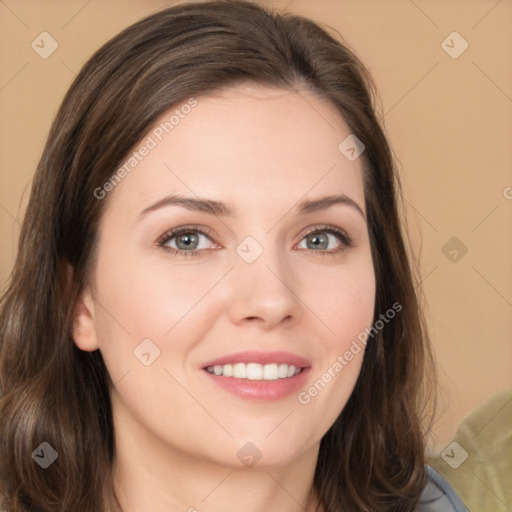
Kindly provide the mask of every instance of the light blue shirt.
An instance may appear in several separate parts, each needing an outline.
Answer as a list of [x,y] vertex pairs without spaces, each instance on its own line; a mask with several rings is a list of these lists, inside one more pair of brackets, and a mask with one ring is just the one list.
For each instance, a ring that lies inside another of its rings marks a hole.
[[429,480],[421,495],[420,499],[415,509],[415,512],[469,512],[468,510],[454,490],[446,480],[436,471],[428,465],[425,465]]

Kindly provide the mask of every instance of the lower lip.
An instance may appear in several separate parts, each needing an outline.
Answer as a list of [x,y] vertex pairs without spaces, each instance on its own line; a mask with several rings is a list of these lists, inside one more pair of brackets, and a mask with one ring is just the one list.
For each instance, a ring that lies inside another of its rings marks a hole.
[[298,374],[288,378],[273,380],[261,380],[257,381],[230,377],[218,376],[207,371],[203,370],[210,379],[218,386],[237,396],[248,400],[264,402],[275,401],[286,398],[293,394],[298,392],[304,385],[308,377],[310,367],[304,369]]

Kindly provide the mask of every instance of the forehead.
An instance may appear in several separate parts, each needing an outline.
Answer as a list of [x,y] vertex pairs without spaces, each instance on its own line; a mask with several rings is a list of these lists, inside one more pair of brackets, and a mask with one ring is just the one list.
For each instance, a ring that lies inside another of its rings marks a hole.
[[266,203],[301,199],[311,191],[311,196],[337,192],[348,193],[361,199],[364,195],[360,159],[351,162],[339,151],[339,145],[351,132],[335,106],[308,91],[291,91],[250,83],[227,87],[174,106],[160,116],[130,155],[133,167],[115,188],[111,199],[114,204],[127,199],[135,207],[172,192],[217,197],[243,207],[255,199]]

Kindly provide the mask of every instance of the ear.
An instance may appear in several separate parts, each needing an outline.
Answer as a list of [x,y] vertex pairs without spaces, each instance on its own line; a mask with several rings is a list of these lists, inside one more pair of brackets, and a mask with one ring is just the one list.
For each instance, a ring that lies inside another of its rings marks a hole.
[[94,300],[88,287],[81,294],[77,301],[74,309],[73,318],[72,336],[75,343],[81,350],[88,351],[93,351],[99,348],[96,331]]
[[[81,350],[88,351],[93,351],[99,348],[97,340],[95,317],[95,307],[93,297],[89,287],[86,287],[82,292],[78,298],[73,313],[72,331],[71,335],[75,343]],[[68,286],[71,286],[71,282],[73,275],[73,268],[68,264],[66,269]]]

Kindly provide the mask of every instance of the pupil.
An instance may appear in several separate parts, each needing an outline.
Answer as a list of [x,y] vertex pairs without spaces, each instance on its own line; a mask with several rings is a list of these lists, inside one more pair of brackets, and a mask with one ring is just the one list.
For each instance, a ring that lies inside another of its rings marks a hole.
[[189,233],[190,234],[183,234],[178,238],[178,242],[183,242],[185,239],[185,244],[184,242],[185,247],[183,248],[190,248],[190,244],[192,243],[193,245],[194,241],[194,238],[197,238],[197,236]]
[[[326,237],[322,235],[318,235],[314,234],[316,235],[312,235],[312,237],[310,240],[316,247],[323,246],[320,248],[325,249],[326,247],[326,245],[328,241]],[[321,240],[323,237],[324,241],[322,242]]]

